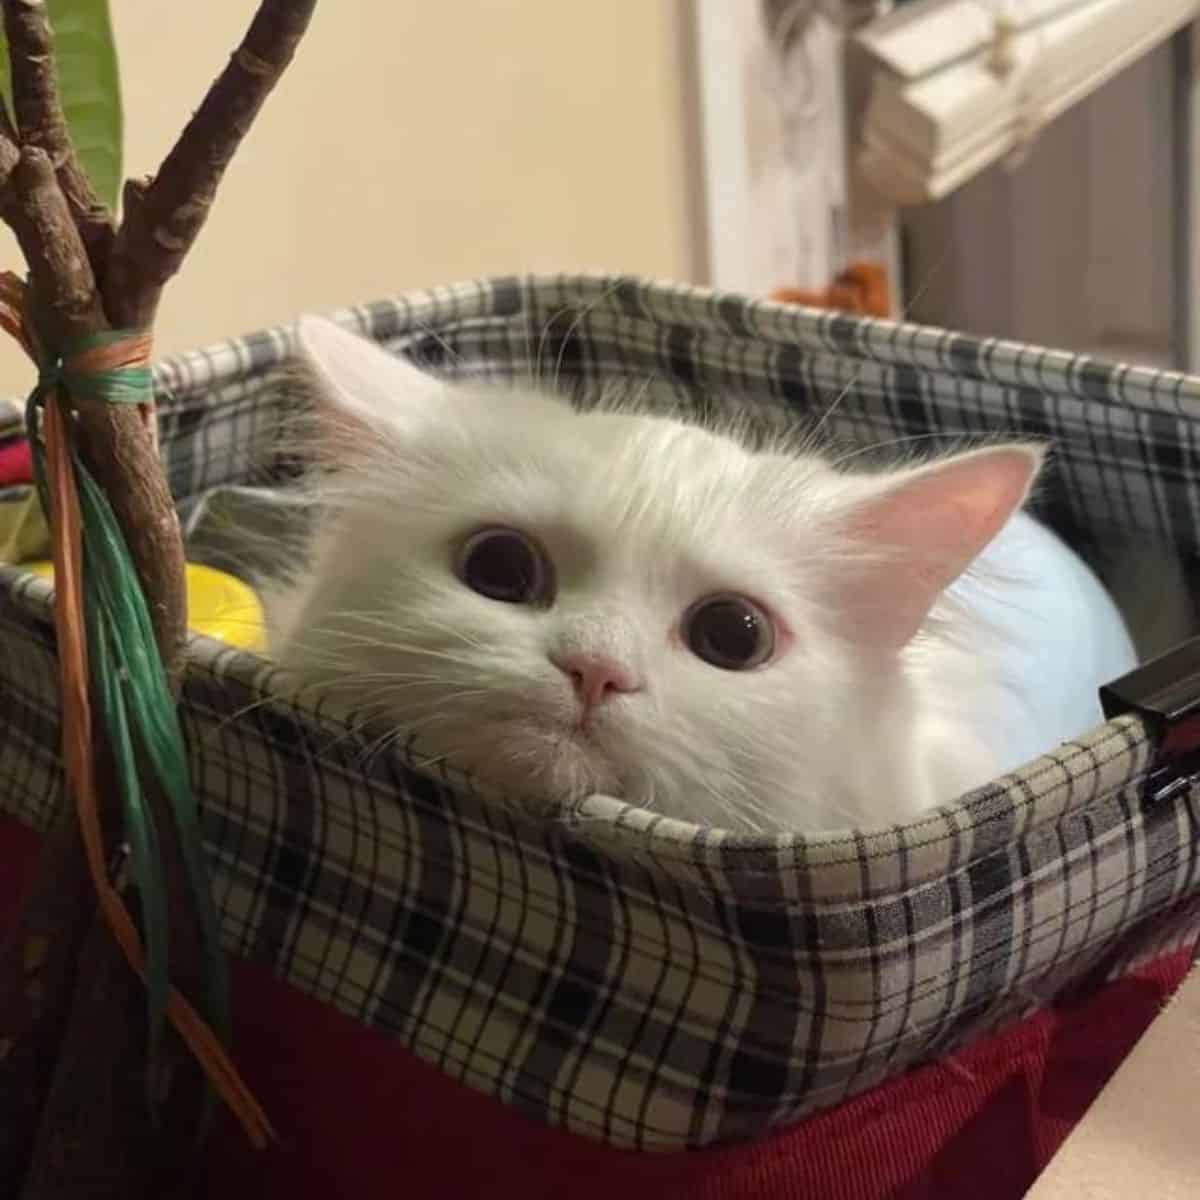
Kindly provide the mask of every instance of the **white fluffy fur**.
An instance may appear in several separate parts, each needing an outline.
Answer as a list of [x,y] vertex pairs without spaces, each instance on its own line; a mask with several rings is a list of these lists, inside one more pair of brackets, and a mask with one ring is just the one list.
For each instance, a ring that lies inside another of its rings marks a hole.
[[[738,830],[819,830],[903,819],[991,778],[1004,758],[987,736],[1005,702],[997,648],[983,621],[941,594],[1021,505],[1042,457],[1033,447],[997,447],[922,468],[875,476],[839,472],[817,455],[751,451],[727,436],[671,420],[610,410],[583,415],[534,392],[442,383],[326,322],[307,318],[300,326],[301,350],[322,394],[326,454],[339,467],[322,482],[327,507],[301,571],[269,600],[275,655],[286,667],[330,685],[407,733],[422,754],[440,756],[549,814],[593,791],[614,795],[662,814]],[[491,523],[513,526],[536,536],[553,560],[559,588],[547,609],[497,603],[468,590],[451,571],[454,549],[470,531]],[[718,670],[695,657],[677,637],[681,615],[698,597],[724,591],[746,594],[768,607],[789,630],[772,662],[744,673]],[[645,686],[599,707],[586,733],[576,729],[573,688],[550,657],[566,648],[605,653],[638,674]]]

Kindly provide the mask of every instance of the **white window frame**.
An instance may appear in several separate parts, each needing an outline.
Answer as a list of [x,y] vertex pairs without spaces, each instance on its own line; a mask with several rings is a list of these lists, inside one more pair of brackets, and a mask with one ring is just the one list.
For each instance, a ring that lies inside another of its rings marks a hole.
[[855,36],[869,75],[869,97],[859,133],[858,166],[873,185],[898,204],[918,204],[942,198],[992,164],[1020,151],[1043,126],[1200,16],[1199,0],[923,0],[871,22]]

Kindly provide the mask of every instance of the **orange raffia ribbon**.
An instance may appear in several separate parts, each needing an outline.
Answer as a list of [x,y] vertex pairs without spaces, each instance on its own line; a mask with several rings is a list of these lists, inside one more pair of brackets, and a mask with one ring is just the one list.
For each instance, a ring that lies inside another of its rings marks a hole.
[[[99,812],[98,793],[92,749],[93,727],[90,697],[82,566],[82,525],[73,460],[64,426],[65,406],[57,388],[45,397],[42,437],[45,445],[55,586],[54,617],[60,666],[64,770],[73,793],[89,870],[103,916],[131,968],[145,980],[145,960],[141,936],[121,896],[109,879]],[[211,1028],[183,995],[172,985],[168,992],[167,1017],[198,1062],[214,1088],[242,1126],[253,1145],[261,1149],[275,1139],[275,1131]],[[71,361],[74,371],[107,371],[148,364],[151,345],[150,334],[134,334],[113,344],[84,350]],[[27,317],[28,289],[24,282],[9,271],[0,273],[0,325],[38,362],[37,344]]]

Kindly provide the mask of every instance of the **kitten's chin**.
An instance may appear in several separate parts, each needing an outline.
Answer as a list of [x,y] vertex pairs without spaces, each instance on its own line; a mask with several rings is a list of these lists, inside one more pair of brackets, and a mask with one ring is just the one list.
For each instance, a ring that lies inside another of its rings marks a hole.
[[515,771],[512,781],[513,788],[523,788],[527,797],[551,810],[575,804],[594,792],[620,796],[622,789],[621,774],[600,742],[591,735],[575,729],[547,732],[535,731],[530,739],[530,755],[527,771]]
[[578,803],[587,796],[598,792],[623,798],[622,774],[600,736],[560,724],[534,723],[523,720],[494,723],[481,733],[479,726],[444,732],[446,761],[465,767],[484,791],[496,790],[510,800],[541,813],[553,813]]

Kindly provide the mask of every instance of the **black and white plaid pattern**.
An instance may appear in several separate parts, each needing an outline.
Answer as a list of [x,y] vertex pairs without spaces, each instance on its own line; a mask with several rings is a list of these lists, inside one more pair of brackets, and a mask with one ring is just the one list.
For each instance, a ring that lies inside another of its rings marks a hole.
[[[1153,748],[1139,720],[1124,717],[949,806],[901,826],[822,836],[747,837],[683,825],[595,797],[560,825],[539,824],[480,798],[459,778],[419,776],[401,748],[369,754],[370,739],[316,693],[306,693],[258,658],[197,637],[182,712],[229,951],[267,966],[305,992],[389,1033],[430,1063],[537,1119],[621,1146],[663,1151],[745,1137],[845,1098],[1089,980],[1106,978],[1200,930],[1192,794],[1156,800],[1145,784]],[[1200,549],[1200,380],[883,321],[863,320],[623,278],[505,278],[421,293],[338,314],[390,347],[447,371],[505,378],[535,374],[569,391],[612,380],[694,406],[730,396],[794,416],[827,413],[826,431],[861,447],[908,438],[1003,432],[1053,438],[1059,453],[1045,511],[1061,528],[1087,541],[1130,527]],[[269,379],[288,355],[289,334],[278,329],[164,363],[158,369],[164,455],[179,498],[262,476],[283,400]],[[60,794],[56,691],[46,584],[12,569],[0,572],[0,808],[42,828]]]

